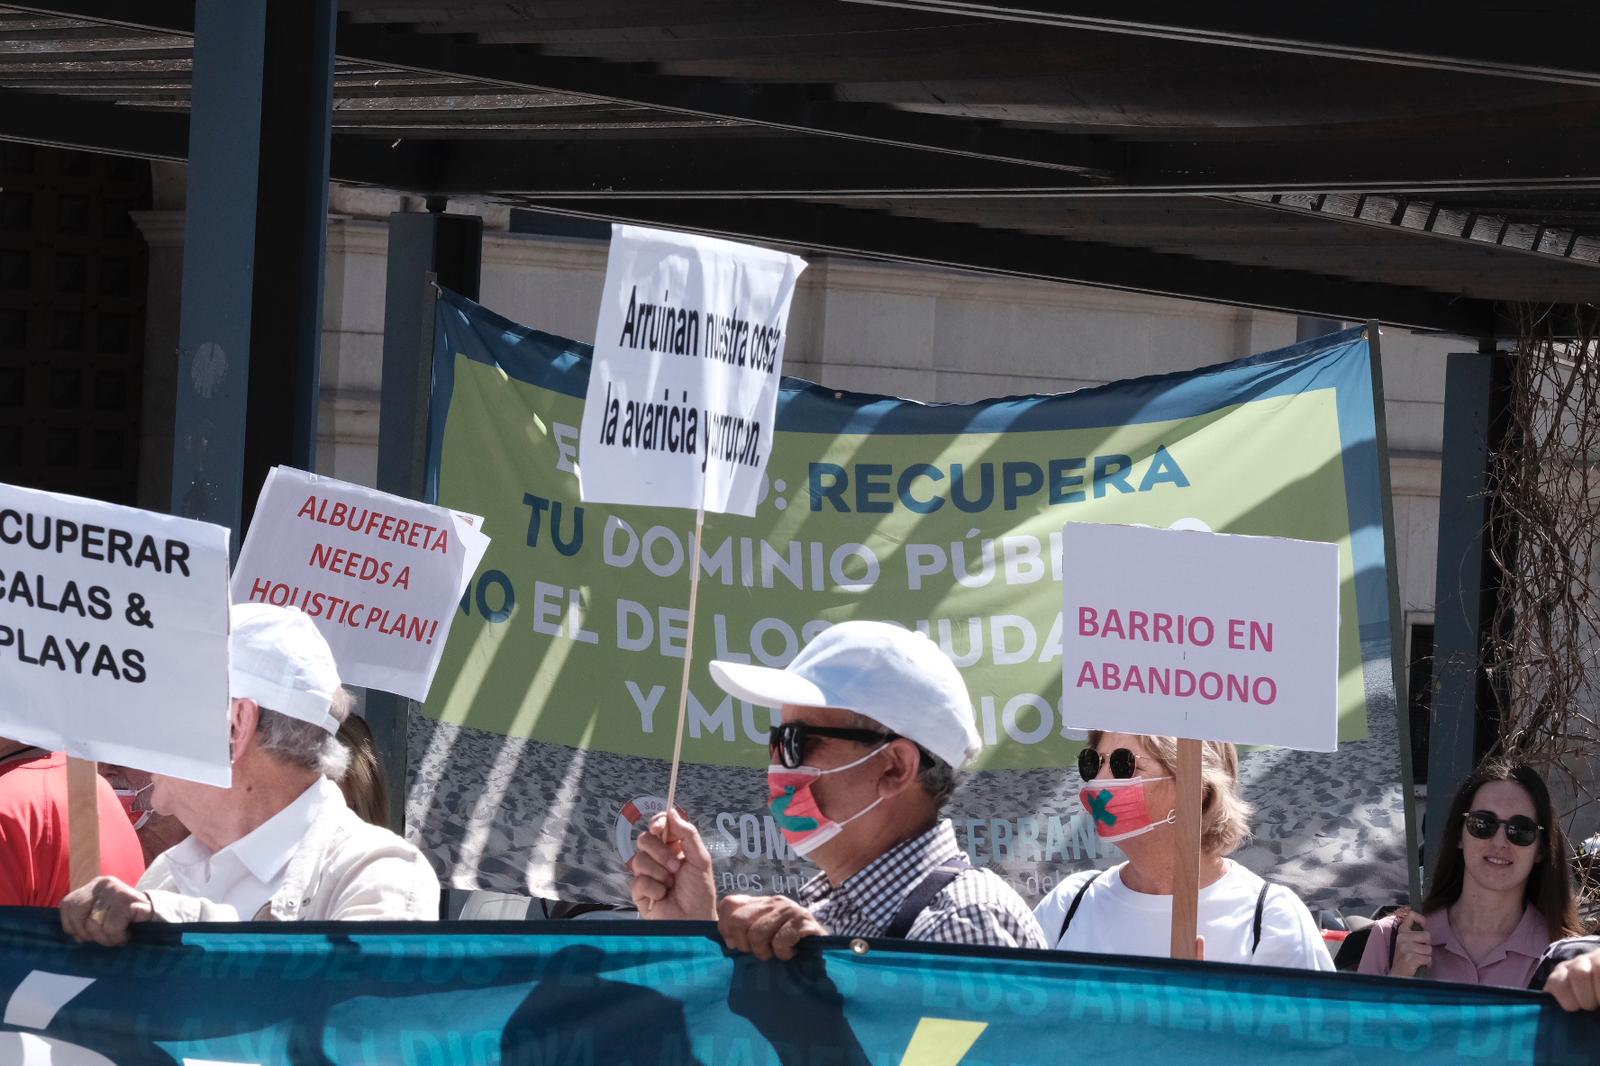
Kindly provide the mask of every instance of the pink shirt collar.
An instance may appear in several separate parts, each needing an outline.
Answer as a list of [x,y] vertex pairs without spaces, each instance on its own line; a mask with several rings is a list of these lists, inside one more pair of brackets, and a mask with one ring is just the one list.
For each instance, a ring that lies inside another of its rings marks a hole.
[[[1475,969],[1479,983],[1510,987],[1525,987],[1535,967],[1551,941],[1545,917],[1532,905],[1525,905],[1521,920],[1509,936],[1479,959],[1474,960],[1469,956],[1450,924],[1446,907],[1424,917],[1432,945],[1450,951],[1469,969]],[[1434,975],[1442,979],[1463,980],[1453,973],[1448,976],[1438,971],[1442,968],[1452,971],[1458,970],[1456,966],[1436,967]]]

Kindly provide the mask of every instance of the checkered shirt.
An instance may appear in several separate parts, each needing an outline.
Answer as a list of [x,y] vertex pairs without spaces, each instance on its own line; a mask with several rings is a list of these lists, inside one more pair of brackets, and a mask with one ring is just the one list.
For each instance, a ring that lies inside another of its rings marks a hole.
[[1527,987],[1534,990],[1542,990],[1556,965],[1594,950],[1600,949],[1600,935],[1589,935],[1563,939],[1550,944],[1540,961]]
[[[950,820],[942,820],[926,832],[893,847],[836,887],[820,874],[800,888],[797,897],[833,935],[856,937],[882,936],[905,899],[930,871],[961,854]],[[908,930],[907,940],[999,947],[1046,948],[1044,936],[1030,908],[1004,880],[988,869],[964,869],[931,900]]]

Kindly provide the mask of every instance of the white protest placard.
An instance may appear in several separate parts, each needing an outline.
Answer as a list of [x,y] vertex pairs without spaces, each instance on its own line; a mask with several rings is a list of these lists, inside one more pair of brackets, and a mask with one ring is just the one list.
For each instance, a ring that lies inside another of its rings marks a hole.
[[1332,751],[1337,747],[1339,559],[1337,544],[1130,526],[1070,523],[1063,530],[1063,721],[1068,727]]
[[797,279],[807,264],[792,255],[717,239],[618,225],[613,232],[580,436],[579,463],[582,499],[591,502],[680,507],[753,516],[770,447],[789,309]]
[[459,601],[489,544],[477,517],[287,467],[275,467],[265,480],[233,578],[233,602],[262,602],[304,610],[329,642],[343,682],[382,690],[420,701],[425,700]]
[[228,529],[217,525],[71,496],[0,484],[0,736],[92,760],[109,762],[224,787],[230,785],[228,661]]

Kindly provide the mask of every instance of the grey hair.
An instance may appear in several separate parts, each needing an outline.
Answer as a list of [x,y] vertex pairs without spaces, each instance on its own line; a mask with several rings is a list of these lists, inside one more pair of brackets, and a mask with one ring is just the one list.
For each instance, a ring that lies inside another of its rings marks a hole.
[[[960,773],[946,761],[917,744],[917,748],[922,755],[922,765],[918,772],[917,779],[926,793],[934,802],[936,811],[942,811],[953,795],[960,782]],[[873,731],[885,730],[883,724],[864,715],[851,711],[849,727]]]
[[[259,705],[259,715],[256,734],[258,745],[281,761],[293,766],[316,772],[335,782],[342,780],[349,766],[349,751],[337,738],[319,725]],[[350,695],[341,687],[335,695],[329,710],[337,721],[343,722],[352,704]]]
[[923,769],[919,770],[918,779],[924,789],[934,801],[936,810],[942,811],[952,797],[960,781],[960,774],[955,768],[942,759],[923,749],[925,757]]

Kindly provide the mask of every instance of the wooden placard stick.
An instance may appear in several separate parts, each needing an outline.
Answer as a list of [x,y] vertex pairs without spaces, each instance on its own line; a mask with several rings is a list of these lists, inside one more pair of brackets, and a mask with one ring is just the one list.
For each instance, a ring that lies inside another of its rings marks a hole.
[[[692,549],[691,578],[684,660],[680,691],[680,703],[665,808],[668,813],[674,810],[687,711],[687,702],[693,657],[693,646],[700,572],[700,556],[703,533],[704,509],[702,494],[702,504],[697,511]],[[668,826],[663,820],[656,835],[664,842],[668,841]],[[647,900],[642,912],[647,918],[650,913],[650,906]]]
[[1177,770],[1176,774],[1177,804],[1174,831],[1175,860],[1173,882],[1171,941],[1171,957],[1175,959],[1196,959],[1201,828],[1202,814],[1202,741],[1180,738],[1177,743]]
[[67,763],[68,805],[68,838],[70,842],[69,875],[70,889],[77,889],[100,874],[100,855],[97,762],[68,756]]
[[670,811],[674,808],[685,727],[687,702],[693,657],[693,646],[696,621],[697,597],[700,578],[700,563],[704,516],[703,490],[702,486],[702,503],[696,514],[692,551],[691,576],[686,639],[680,693],[680,701],[666,803],[666,809]]

